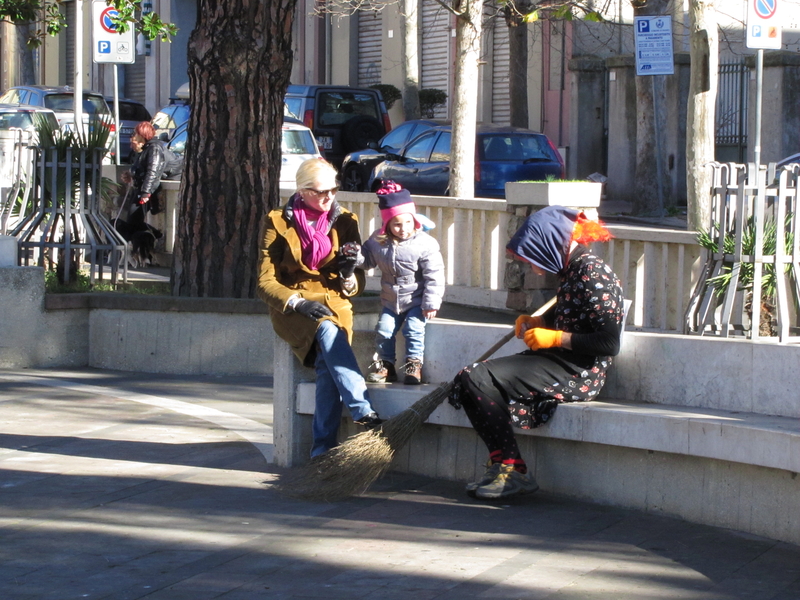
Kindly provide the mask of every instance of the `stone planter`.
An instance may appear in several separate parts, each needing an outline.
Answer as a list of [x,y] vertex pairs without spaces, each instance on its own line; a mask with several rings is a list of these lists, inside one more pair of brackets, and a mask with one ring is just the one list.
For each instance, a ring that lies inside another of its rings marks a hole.
[[590,218],[597,218],[596,210],[600,203],[602,187],[602,183],[585,181],[542,181],[538,182],[507,182],[505,188],[507,205],[542,207],[552,205],[560,205],[572,207],[584,210]]

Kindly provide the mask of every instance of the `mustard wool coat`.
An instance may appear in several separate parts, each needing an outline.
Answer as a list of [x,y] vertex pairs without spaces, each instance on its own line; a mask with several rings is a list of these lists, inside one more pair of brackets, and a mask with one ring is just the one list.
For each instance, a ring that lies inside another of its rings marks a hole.
[[325,317],[347,332],[348,339],[352,344],[353,315],[352,306],[349,298],[358,294],[365,287],[363,270],[356,270],[357,287],[349,295],[343,290],[334,259],[340,247],[347,242],[361,243],[357,217],[334,202],[332,209],[332,225],[329,235],[332,241],[332,251],[320,264],[318,270],[312,270],[302,263],[300,238],[294,226],[293,207],[295,196],[283,207],[269,212],[262,220],[260,230],[260,251],[257,295],[268,304],[275,333],[289,344],[297,357],[306,366],[313,366],[316,355],[314,347],[316,331],[320,323],[287,308],[288,299],[297,293],[305,300],[317,301],[325,305],[334,313],[332,317]]

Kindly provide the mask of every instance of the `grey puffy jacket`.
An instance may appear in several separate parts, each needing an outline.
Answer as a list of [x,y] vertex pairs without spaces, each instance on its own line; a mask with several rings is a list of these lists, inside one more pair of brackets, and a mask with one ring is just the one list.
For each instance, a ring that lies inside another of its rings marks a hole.
[[423,311],[440,309],[445,289],[444,266],[438,243],[433,237],[421,231],[408,240],[398,241],[387,235],[383,242],[378,241],[380,230],[374,233],[361,248],[364,260],[363,268],[368,269],[378,267],[381,271],[381,304],[398,315],[415,306],[421,306]]

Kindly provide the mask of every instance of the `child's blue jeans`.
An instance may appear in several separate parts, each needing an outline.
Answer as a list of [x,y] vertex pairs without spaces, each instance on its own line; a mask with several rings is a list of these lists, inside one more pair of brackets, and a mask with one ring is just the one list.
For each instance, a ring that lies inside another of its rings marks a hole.
[[415,306],[399,315],[386,308],[383,308],[376,327],[376,343],[378,359],[394,363],[396,362],[396,353],[395,348],[397,332],[401,330],[405,339],[406,357],[423,361],[425,329],[426,320],[423,315],[421,306]]

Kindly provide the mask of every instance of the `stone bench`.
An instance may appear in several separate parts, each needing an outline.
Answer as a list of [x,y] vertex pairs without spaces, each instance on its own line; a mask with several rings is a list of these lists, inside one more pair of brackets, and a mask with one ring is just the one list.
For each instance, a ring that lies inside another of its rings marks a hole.
[[[517,432],[521,450],[543,491],[684,518],[690,521],[729,528],[800,544],[800,407],[790,390],[793,367],[800,357],[800,348],[793,346],[628,331],[600,401],[560,405],[552,422],[538,429]],[[462,413],[443,403],[395,459],[392,469],[466,482],[480,474],[487,451]],[[310,444],[310,418],[314,405],[313,373],[299,366],[280,343],[276,346],[275,423],[277,461],[285,465],[305,462]],[[429,381],[438,382],[451,378],[469,355],[492,344],[509,327],[488,324],[470,325],[433,321],[429,326],[426,365]],[[392,417],[435,388],[433,383],[421,386],[370,385],[370,392],[376,408],[383,417]],[[345,417],[342,429],[343,438],[362,430]],[[290,440],[278,440],[287,418],[292,421]],[[364,355],[366,334],[355,342],[357,354]],[[520,351],[512,342],[497,355]],[[285,395],[292,394],[291,405],[285,404]],[[279,421],[280,406],[284,411],[284,424]]]

